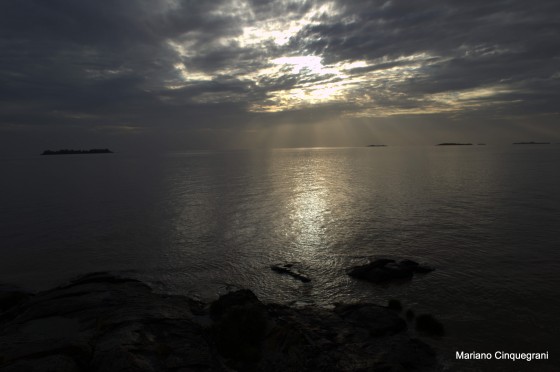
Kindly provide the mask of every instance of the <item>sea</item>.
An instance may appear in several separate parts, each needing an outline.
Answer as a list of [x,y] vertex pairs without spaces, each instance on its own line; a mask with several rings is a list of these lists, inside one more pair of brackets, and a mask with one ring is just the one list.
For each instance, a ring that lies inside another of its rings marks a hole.
[[[411,322],[410,332],[436,348],[446,370],[560,370],[560,145],[460,146],[401,146],[349,148],[313,148],[184,152],[155,155],[125,153],[45,156],[0,157],[0,283],[37,291],[54,287],[85,273],[105,271],[142,279],[161,292],[186,295],[208,302],[236,288],[250,288],[265,302],[329,307],[338,302],[369,302],[383,304],[394,298],[416,314],[432,314],[445,325],[445,337],[431,338],[417,334]],[[398,284],[378,285],[348,277],[347,269],[377,258],[411,259],[432,266],[437,270]],[[549,352],[547,362],[507,361],[456,361],[456,352]],[[311,278],[308,284],[270,270],[271,264],[293,263],[295,268]]]

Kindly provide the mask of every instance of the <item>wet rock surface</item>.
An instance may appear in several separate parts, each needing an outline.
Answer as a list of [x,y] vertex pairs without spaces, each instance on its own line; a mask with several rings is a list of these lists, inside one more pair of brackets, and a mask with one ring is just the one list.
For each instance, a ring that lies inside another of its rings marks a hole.
[[299,270],[294,263],[286,263],[284,264],[277,264],[271,265],[271,269],[276,272],[280,274],[285,274],[290,276],[305,283],[311,282],[311,279],[306,275]]
[[398,262],[392,259],[378,259],[363,265],[355,266],[347,270],[347,274],[352,277],[380,284],[385,283],[404,281],[410,280],[415,273],[422,274],[434,271],[434,268],[426,265],[422,265],[414,261],[407,259],[402,260]]
[[2,311],[0,315],[0,371],[105,371],[363,371],[377,370],[390,371],[433,371],[439,368],[432,348],[422,341],[410,338],[405,321],[388,308],[372,304],[337,304],[331,309],[310,306],[298,308],[275,304],[264,304],[248,289],[225,294],[209,305],[188,298],[154,293],[149,286],[136,280],[119,278],[103,272],[84,276],[64,286],[32,295],[28,294],[0,296]]
[[431,337],[442,337],[445,333],[444,328],[442,324],[430,314],[421,314],[416,319],[416,329],[420,332]]

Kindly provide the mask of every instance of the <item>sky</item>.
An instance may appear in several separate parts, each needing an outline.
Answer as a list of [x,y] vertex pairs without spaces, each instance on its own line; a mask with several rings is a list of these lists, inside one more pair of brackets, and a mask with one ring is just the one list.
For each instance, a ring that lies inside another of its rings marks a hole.
[[65,148],[109,147],[118,151],[142,151],[235,148],[433,144],[439,142],[478,142],[501,144],[527,140],[560,142],[560,3],[556,0],[448,0],[382,0],[323,1],[299,0],[111,0],[9,0],[0,2],[0,153]]

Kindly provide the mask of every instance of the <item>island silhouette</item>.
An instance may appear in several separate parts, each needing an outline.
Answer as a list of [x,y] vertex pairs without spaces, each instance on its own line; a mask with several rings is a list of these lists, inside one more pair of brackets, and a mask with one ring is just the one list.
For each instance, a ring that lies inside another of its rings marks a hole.
[[469,146],[473,144],[471,143],[459,143],[450,142],[446,143],[440,143],[435,146]]
[[78,154],[98,154],[113,153],[112,151],[106,148],[104,149],[99,149],[81,150],[67,149],[63,149],[55,151],[50,150],[46,150],[40,155],[57,155]]

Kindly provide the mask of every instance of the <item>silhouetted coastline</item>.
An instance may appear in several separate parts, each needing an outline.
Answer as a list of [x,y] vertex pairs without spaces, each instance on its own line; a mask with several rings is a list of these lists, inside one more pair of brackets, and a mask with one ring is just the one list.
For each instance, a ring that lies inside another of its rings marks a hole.
[[104,149],[99,149],[81,150],[67,149],[63,149],[55,151],[50,150],[46,150],[40,155],[59,155],[80,154],[100,154],[113,153],[112,151],[106,148]]
[[[335,304],[332,309],[315,306],[295,307],[261,302],[250,290],[244,289],[228,293],[209,304],[181,296],[154,293],[148,285],[138,280],[114,276],[108,273],[91,273],[57,288],[34,294],[18,291],[0,292],[0,369],[19,370],[93,371],[171,371],[180,370],[229,371],[342,371],[375,370],[398,371],[404,370],[429,371],[439,368],[435,350],[426,343],[409,335],[408,328],[413,325],[398,314],[403,310],[393,302],[389,307],[369,303]],[[436,337],[443,332],[443,327],[430,317],[427,322],[415,321],[417,331]],[[429,317],[418,315],[419,320]]]

